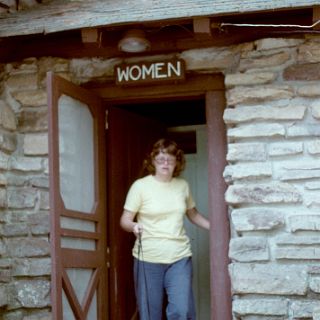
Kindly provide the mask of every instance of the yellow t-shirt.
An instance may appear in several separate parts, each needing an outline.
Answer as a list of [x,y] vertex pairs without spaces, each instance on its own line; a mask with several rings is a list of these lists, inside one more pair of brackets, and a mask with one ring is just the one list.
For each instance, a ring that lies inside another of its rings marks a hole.
[[132,185],[129,191],[123,208],[137,214],[137,221],[143,225],[142,242],[143,257],[138,257],[139,249],[139,243],[137,238],[133,251],[133,256],[141,260],[154,263],[172,263],[186,257],[191,256],[190,242],[188,237],[185,232],[183,219],[187,209],[192,209],[195,205],[188,184],[184,179],[178,178],[174,178],[169,182],[161,182],[155,179],[154,175],[149,175],[135,181]]

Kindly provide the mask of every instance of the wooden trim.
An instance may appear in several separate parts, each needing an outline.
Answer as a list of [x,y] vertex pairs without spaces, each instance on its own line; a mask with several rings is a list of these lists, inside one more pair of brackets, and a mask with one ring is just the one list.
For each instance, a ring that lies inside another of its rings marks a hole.
[[137,87],[130,87],[123,89],[117,87],[113,85],[108,85],[98,88],[91,87],[93,91],[104,98],[107,103],[118,104],[131,102],[169,100],[193,97],[205,97],[206,101],[206,113],[208,129],[208,149],[209,165],[208,169],[209,181],[209,214],[212,227],[210,234],[211,286],[211,320],[232,320],[231,286],[228,274],[228,248],[230,239],[228,215],[228,208],[224,196],[226,189],[226,184],[222,176],[226,163],[226,132],[224,124],[223,115],[225,104],[225,100],[224,96],[225,92],[223,75],[219,74],[213,75],[189,75],[185,83],[178,83],[174,85],[150,86],[141,88]]
[[211,291],[211,320],[232,320],[231,286],[228,271],[229,260],[228,257],[228,252],[230,237],[230,233],[228,215],[228,207],[225,201],[224,195],[227,187],[222,174],[226,165],[226,156],[227,150],[226,135],[226,131],[223,119],[223,115],[225,104],[224,92],[207,92],[206,97],[206,110],[208,137],[208,158],[209,194],[209,214],[211,226],[210,235]]
[[164,85],[134,86],[124,88],[108,83],[103,85],[89,84],[84,85],[85,88],[90,89],[108,102],[112,102],[114,104],[120,104],[136,100],[144,101],[142,100],[153,101],[163,98],[168,100],[191,97],[204,96],[207,91],[224,90],[223,76],[221,74],[203,75],[193,75],[189,74],[186,78],[186,81],[173,83]]

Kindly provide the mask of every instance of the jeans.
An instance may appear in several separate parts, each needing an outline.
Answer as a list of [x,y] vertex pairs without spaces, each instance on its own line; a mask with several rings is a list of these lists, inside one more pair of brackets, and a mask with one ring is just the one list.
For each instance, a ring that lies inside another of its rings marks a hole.
[[140,320],[162,320],[162,312],[164,295],[166,292],[167,298],[166,316],[168,320],[196,320],[194,301],[192,287],[192,262],[190,256],[171,264],[164,264],[144,262],[134,258],[134,272],[135,288]]

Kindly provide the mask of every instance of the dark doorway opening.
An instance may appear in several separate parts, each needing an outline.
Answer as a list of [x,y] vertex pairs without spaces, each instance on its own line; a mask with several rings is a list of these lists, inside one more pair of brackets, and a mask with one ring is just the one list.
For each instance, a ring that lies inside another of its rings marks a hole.
[[[189,99],[187,100],[175,100],[156,102],[137,103],[125,104],[116,107],[138,114],[141,116],[158,121],[164,125],[167,129],[167,137],[177,142],[180,147],[188,154],[196,152],[196,137],[195,132],[192,126],[201,125],[206,124],[205,105],[204,99]],[[169,129],[174,127],[185,127],[185,129],[181,131],[172,131]]]
[[205,104],[204,99],[198,99],[179,100],[175,100],[156,102],[150,102],[142,103],[140,102],[120,105],[117,107],[124,109],[128,111],[133,112],[145,117],[155,119],[163,123],[168,127],[181,126],[185,126],[202,124],[206,124],[205,108]]

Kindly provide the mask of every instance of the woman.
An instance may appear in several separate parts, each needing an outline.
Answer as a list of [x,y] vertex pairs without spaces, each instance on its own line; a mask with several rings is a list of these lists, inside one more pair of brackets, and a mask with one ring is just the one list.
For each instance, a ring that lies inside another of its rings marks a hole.
[[167,319],[195,319],[195,311],[192,288],[192,267],[190,242],[185,232],[183,220],[185,213],[191,222],[205,229],[210,229],[210,222],[197,211],[187,182],[179,177],[185,166],[184,152],[173,141],[162,139],[154,144],[153,149],[148,157],[144,162],[144,167],[149,174],[143,178],[136,180],[128,192],[120,222],[121,227],[128,232],[133,232],[137,238],[133,249],[134,263],[134,276],[137,300],[140,320],[162,320],[163,295],[166,291],[168,304],[166,310]]

